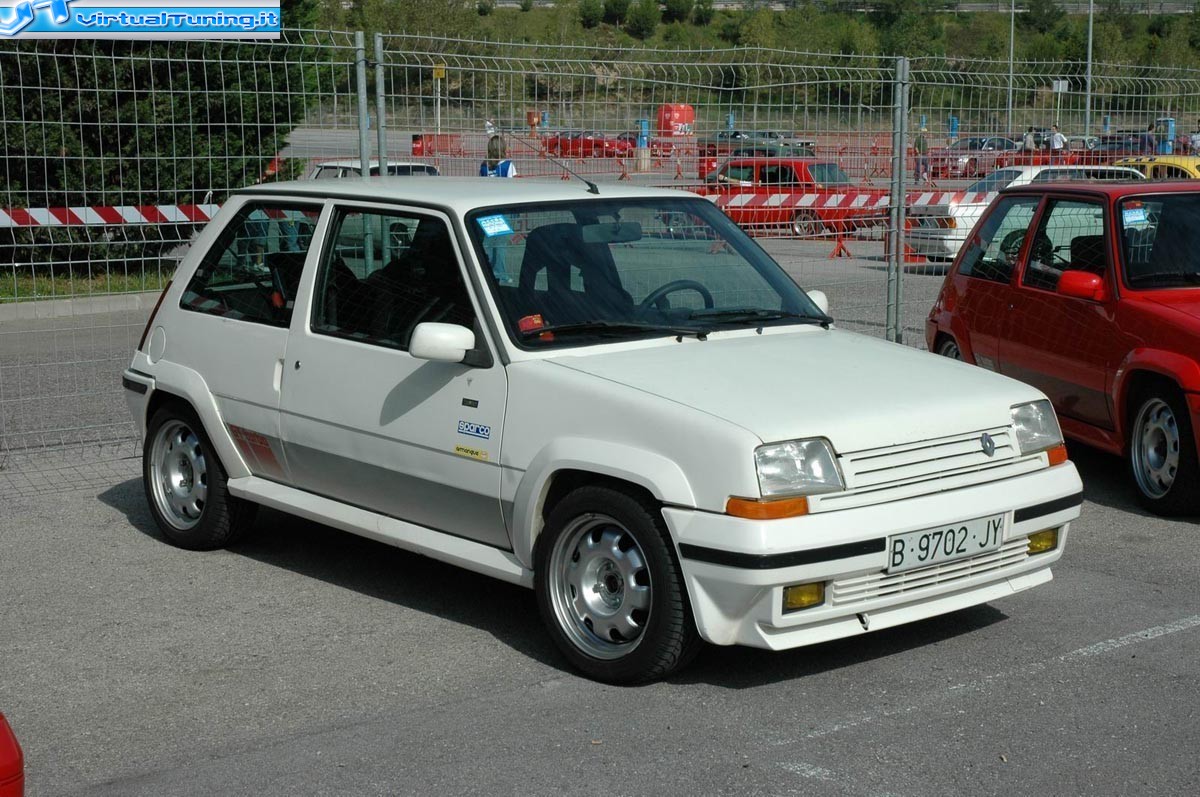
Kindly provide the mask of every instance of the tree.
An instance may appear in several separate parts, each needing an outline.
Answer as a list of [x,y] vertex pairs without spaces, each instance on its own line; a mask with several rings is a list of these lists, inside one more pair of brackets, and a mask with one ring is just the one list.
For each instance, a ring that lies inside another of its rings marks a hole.
[[583,27],[587,29],[592,29],[599,25],[603,19],[605,10],[603,0],[581,0],[579,7],[580,20]]
[[618,25],[624,22],[628,13],[630,6],[630,0],[604,0],[604,21],[610,24]]
[[1065,13],[1054,0],[1028,0],[1026,13],[1018,17],[1021,27],[1041,33],[1049,33],[1064,19]]
[[635,37],[644,40],[653,36],[661,19],[661,14],[657,0],[638,0],[629,10],[626,16],[625,25],[626,32]]
[[532,10],[533,6],[533,0],[520,0],[519,7],[522,12],[528,12]]
[[663,15],[663,22],[686,22],[689,18],[692,12],[694,4],[694,0],[665,0]]
[[478,0],[477,5],[477,10],[480,16],[488,16],[494,11],[495,5],[495,0]]
[[692,14],[693,23],[699,26],[706,26],[712,22],[715,13],[713,5],[713,0],[696,0]]

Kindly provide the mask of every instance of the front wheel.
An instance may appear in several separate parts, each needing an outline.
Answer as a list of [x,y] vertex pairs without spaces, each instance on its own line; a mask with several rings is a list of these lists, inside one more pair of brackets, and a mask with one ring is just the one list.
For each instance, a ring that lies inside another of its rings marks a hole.
[[1190,416],[1180,391],[1163,385],[1142,391],[1135,397],[1128,449],[1128,463],[1139,501],[1148,510],[1161,515],[1195,514],[1200,510],[1200,469]]
[[171,403],[159,408],[149,420],[143,452],[143,484],[152,513],[159,528],[168,541],[179,547],[195,550],[211,550],[229,545],[252,524],[257,505],[229,496],[224,470],[195,413],[184,405]]
[[936,354],[959,361],[963,360],[962,352],[956,341],[950,337],[945,337],[937,347]]
[[793,218],[791,228],[793,235],[806,238],[820,236],[824,231],[824,225],[816,213],[810,210],[801,210],[796,212]]
[[557,646],[575,667],[595,679],[611,683],[636,683],[662,678],[689,662],[701,646],[683,584],[682,574],[657,505],[610,487],[586,486],[569,493],[552,511],[535,551],[536,592],[540,614]]

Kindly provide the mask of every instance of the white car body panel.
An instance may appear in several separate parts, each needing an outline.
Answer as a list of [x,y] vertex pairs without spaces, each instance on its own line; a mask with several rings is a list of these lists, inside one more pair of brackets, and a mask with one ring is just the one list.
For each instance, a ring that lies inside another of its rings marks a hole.
[[[955,257],[968,236],[998,194],[998,190],[984,194],[969,194],[961,201],[912,207],[906,212],[913,226],[905,232],[906,241],[915,253],[929,257],[951,259]],[[1018,187],[1039,181],[1067,178],[1056,175],[1070,176],[1073,180],[1077,173],[1101,175],[1118,173],[1130,179],[1144,179],[1144,175],[1129,167],[1103,166],[1029,165],[1007,167],[996,172],[1013,172],[1016,176],[1001,187]],[[952,221],[954,226],[947,226],[946,221]]]
[[[1007,441],[1012,405],[1044,398],[1040,392],[996,374],[856,334],[814,325],[715,330],[704,340],[686,336],[536,350],[519,348],[504,332],[494,294],[483,290],[482,267],[458,224],[468,211],[497,204],[586,198],[575,183],[445,179],[422,181],[419,197],[406,181],[283,183],[235,196],[196,241],[151,323],[153,344],[136,353],[126,376],[130,409],[142,430],[151,404],[167,393],[191,403],[224,465],[232,494],[526,586],[534,584],[534,554],[548,492],[565,471],[637,485],[657,500],[679,558],[699,633],[710,642],[784,648],[865,632],[990,600],[1047,581],[1082,501],[1079,477],[1070,462],[1048,468],[1045,453],[1023,455]],[[419,360],[406,352],[313,333],[309,326],[316,276],[335,205],[370,206],[418,207],[453,224],[454,244],[492,361],[489,367]],[[218,233],[244,202],[264,198],[321,205],[288,329],[180,309],[183,289]],[[752,521],[725,514],[728,498],[760,496],[753,452],[759,445],[804,437],[828,439],[846,476],[846,491],[811,497],[811,514],[784,520]],[[884,544],[889,536],[990,515],[1005,515],[1003,554],[962,575],[949,564],[887,576]],[[870,594],[785,615],[780,604],[784,585],[819,579],[845,594],[866,589]],[[1047,528],[1059,528],[1060,545],[1048,554],[1026,555],[1024,537]],[[664,196],[703,200],[678,192],[605,185],[603,198]],[[960,467],[938,470],[945,451],[963,459]],[[994,455],[979,439],[986,431],[1004,444]],[[392,489],[394,506],[362,505]],[[863,459],[887,463],[874,474]],[[307,483],[292,483],[307,468]]]

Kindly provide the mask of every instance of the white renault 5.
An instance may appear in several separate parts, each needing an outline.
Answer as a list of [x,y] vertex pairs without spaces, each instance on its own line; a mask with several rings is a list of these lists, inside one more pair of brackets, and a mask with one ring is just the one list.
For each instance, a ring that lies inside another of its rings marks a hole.
[[447,179],[283,183],[237,192],[201,234],[159,302],[123,381],[144,445],[144,483],[152,513],[167,540],[192,550],[226,546],[251,523],[256,505],[266,505],[535,589],[542,617],[566,659],[594,678],[621,683],[661,677],[688,662],[702,641],[783,649],[866,633],[997,599],[1048,581],[1081,505],[1081,486],[1049,402],[1037,390],[984,370],[835,328],[821,293],[807,293],[710,201],[683,192],[554,182]]

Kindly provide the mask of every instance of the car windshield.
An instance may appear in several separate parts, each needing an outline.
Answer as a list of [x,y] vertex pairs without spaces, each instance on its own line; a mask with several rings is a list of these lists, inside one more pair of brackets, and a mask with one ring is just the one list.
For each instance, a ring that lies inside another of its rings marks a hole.
[[509,335],[522,348],[541,349],[650,336],[704,336],[716,330],[787,324],[827,323],[828,319],[778,264],[708,200],[660,197],[647,199],[597,199],[485,208],[468,213],[466,223]]
[[851,182],[849,177],[836,163],[813,163],[809,165],[809,170],[814,181],[821,185],[831,185],[848,184]]
[[981,148],[982,144],[982,139],[976,138],[966,138],[960,139],[949,146],[948,149],[957,151],[966,150],[977,150]]
[[984,178],[972,184],[965,189],[966,193],[989,193],[998,191],[1007,186],[1021,174],[1019,169],[1002,169],[993,172]]
[[1200,250],[1200,193],[1177,193],[1124,199],[1119,206],[1126,284],[1135,289],[1185,288],[1200,286],[1200,262],[1194,254]]

